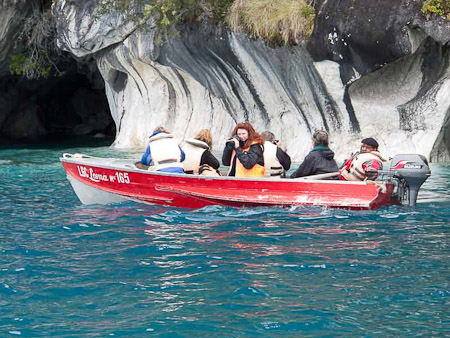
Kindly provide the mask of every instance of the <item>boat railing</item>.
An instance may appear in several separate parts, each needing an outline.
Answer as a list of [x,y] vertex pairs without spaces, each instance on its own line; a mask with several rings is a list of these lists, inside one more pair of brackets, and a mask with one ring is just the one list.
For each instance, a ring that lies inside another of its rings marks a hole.
[[332,172],[334,173],[329,173],[313,175],[301,177],[293,179],[294,181],[309,180],[321,180],[333,177],[337,177],[339,174],[339,172]]
[[92,156],[79,153],[72,154],[70,153],[63,153],[63,158],[71,159],[72,158],[95,158]]
[[131,169],[135,170],[140,168],[135,166],[136,159],[127,159],[107,158],[97,157],[83,154],[79,153],[72,154],[70,153],[63,153],[63,158],[66,159],[86,159],[94,161],[98,161],[102,163],[104,165],[119,166],[124,168]]

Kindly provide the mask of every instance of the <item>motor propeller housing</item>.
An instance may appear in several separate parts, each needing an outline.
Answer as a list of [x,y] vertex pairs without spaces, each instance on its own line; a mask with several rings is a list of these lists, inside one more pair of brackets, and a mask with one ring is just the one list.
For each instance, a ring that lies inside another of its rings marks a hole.
[[405,183],[406,191],[399,193],[400,197],[403,197],[401,193],[406,194],[406,198],[409,206],[415,206],[416,204],[418,192],[422,185],[431,174],[431,171],[427,160],[424,156],[417,154],[400,154],[393,157],[390,164],[390,170],[394,172],[394,176]]

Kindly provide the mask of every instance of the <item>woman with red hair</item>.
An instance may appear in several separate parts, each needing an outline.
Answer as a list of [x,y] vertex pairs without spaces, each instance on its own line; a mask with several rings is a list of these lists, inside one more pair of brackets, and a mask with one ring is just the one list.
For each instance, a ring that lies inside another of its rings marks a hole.
[[226,145],[222,157],[222,161],[225,166],[231,166],[227,176],[246,177],[264,177],[264,164],[263,149],[262,145],[264,141],[258,133],[254,129],[250,123],[238,123],[234,129],[231,137],[227,139]]

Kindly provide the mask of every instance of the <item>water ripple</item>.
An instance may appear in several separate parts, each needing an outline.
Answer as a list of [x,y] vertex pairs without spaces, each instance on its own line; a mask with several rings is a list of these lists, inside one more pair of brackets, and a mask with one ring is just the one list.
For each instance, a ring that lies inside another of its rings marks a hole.
[[[325,336],[450,336],[450,316],[447,310],[450,305],[449,263],[450,247],[450,199],[448,195],[450,172],[449,165],[433,165],[433,177],[425,185],[416,208],[394,206],[373,211],[352,211],[314,207],[237,209],[218,206],[211,206],[196,210],[174,209],[130,203],[106,206],[81,206],[73,193],[57,160],[61,151],[38,151],[34,150],[0,151],[0,222],[0,336],[49,337],[86,337],[199,336],[253,337],[296,336],[314,337]],[[113,150],[97,149],[100,156]]]

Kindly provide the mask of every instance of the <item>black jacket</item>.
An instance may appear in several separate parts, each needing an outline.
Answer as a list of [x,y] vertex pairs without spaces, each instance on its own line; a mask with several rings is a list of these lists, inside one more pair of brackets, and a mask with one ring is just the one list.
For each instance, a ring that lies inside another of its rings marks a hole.
[[334,159],[334,152],[327,147],[322,146],[318,146],[313,149],[305,158],[303,162],[295,172],[291,174],[290,178],[295,178],[313,175],[328,173],[337,172],[338,168],[336,161]]
[[283,167],[285,171],[288,171],[290,169],[291,163],[291,159],[289,155],[284,151],[281,148],[277,147],[276,156],[280,163]]
[[218,169],[220,165],[219,161],[217,159],[209,150],[205,150],[201,158],[200,165],[207,164],[214,168],[214,169]]
[[236,157],[240,159],[241,164],[247,169],[251,169],[255,164],[260,164],[258,165],[264,166],[263,150],[261,144],[255,144],[251,145],[248,151],[243,151],[241,142],[241,146],[235,149],[236,153],[233,163],[231,163],[231,158],[234,147],[234,142],[227,142],[222,156],[222,161],[223,165],[227,166],[231,165],[231,169],[228,176],[235,176],[235,165]]

